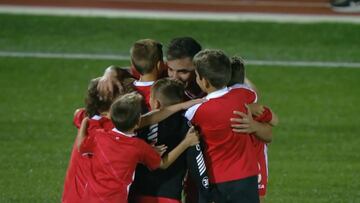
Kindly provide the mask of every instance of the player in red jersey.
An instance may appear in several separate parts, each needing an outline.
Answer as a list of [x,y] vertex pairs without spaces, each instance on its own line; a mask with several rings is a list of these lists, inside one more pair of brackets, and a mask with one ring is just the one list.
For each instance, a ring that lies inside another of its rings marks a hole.
[[79,147],[80,153],[91,153],[89,164],[89,172],[87,177],[88,183],[86,186],[83,197],[80,202],[112,202],[123,203],[127,202],[129,187],[132,181],[136,165],[139,163],[146,165],[151,170],[158,168],[168,168],[186,148],[198,143],[198,138],[196,132],[192,129],[189,130],[187,135],[183,141],[173,150],[163,158],[149,145],[140,139],[135,137],[134,130],[140,125],[140,115],[142,110],[141,103],[141,96],[136,93],[131,93],[123,96],[113,103],[110,110],[111,118],[115,126],[113,130],[107,132],[99,126],[99,121],[84,119],[77,139],[82,141]]
[[[93,119],[98,121],[102,128],[106,130],[110,130],[114,127],[111,121],[107,116],[108,111],[113,100],[105,100],[100,98],[97,90],[97,86],[100,79],[101,78],[97,78],[90,81],[85,102],[85,108],[78,109],[75,111],[73,123],[78,128],[80,128],[81,122],[85,117],[89,117]],[[79,153],[75,139],[67,171],[65,178],[63,194],[62,198],[62,202],[75,202],[81,198],[83,193],[83,188],[85,188],[87,182],[85,177],[86,169],[84,166],[87,162],[87,156]],[[134,90],[131,86],[134,80],[133,80],[126,70],[118,70],[117,78],[121,83],[122,90],[121,91],[116,87],[114,87],[113,98],[115,98],[122,93],[130,92]]]
[[135,42],[132,47],[130,51],[131,63],[135,70],[141,74],[139,80],[135,81],[134,85],[137,91],[144,97],[147,108],[150,110],[149,100],[150,96],[150,89],[152,85],[159,77],[163,71],[165,66],[163,60],[162,45],[158,42],[154,40],[150,39],[143,39]]
[[[260,202],[262,203],[265,202],[265,198],[267,186],[268,176],[268,168],[267,147],[267,143],[271,142],[272,137],[257,137],[254,134],[254,145],[256,149],[257,158],[259,170],[258,179],[258,186]],[[249,90],[249,94],[255,95],[250,100],[249,98],[249,103],[257,103],[257,96],[255,91],[254,91],[244,84],[245,74],[245,70],[244,63],[242,59],[237,57],[232,57],[231,61],[231,65],[232,75],[231,80],[228,85],[232,88],[241,88]],[[266,118],[255,118],[255,120],[258,119],[264,120],[273,126],[277,124],[278,120],[277,116],[272,112],[270,112],[270,117]],[[247,116],[240,112],[238,112],[242,117],[246,117],[251,120],[253,116]],[[270,109],[265,107],[265,111],[271,111]]]
[[248,92],[243,89],[233,89],[230,91],[226,86],[230,80],[231,76],[231,70],[230,61],[226,55],[221,51],[205,50],[198,53],[194,58],[194,62],[196,69],[196,81],[204,92],[208,93],[207,97],[208,101],[190,108],[186,113],[187,118],[196,126],[198,126],[206,145],[205,155],[207,164],[209,168],[210,182],[214,184],[216,189],[216,195],[219,202],[258,202],[257,178],[258,170],[255,152],[250,134],[240,134],[232,131],[230,119],[235,109],[246,112],[246,106],[248,99]]

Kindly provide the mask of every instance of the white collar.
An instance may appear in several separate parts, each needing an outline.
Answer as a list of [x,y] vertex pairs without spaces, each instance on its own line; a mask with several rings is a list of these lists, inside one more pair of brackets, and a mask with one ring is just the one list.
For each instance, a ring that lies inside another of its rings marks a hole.
[[98,115],[94,115],[94,116],[90,118],[93,120],[100,120],[102,117]]
[[127,137],[134,137],[137,136],[133,133],[129,134],[122,132],[115,128],[113,128],[112,131],[118,133]]
[[239,83],[235,83],[235,84],[229,87],[229,89],[242,88],[250,89],[250,87],[248,85]]
[[154,81],[149,81],[145,82],[141,81],[134,81],[133,85],[134,84],[136,86],[149,86],[153,85]]
[[213,92],[212,92],[205,97],[205,98],[209,100],[210,99],[217,98],[222,96],[229,92],[229,88],[228,87],[224,87],[224,88],[217,90]]

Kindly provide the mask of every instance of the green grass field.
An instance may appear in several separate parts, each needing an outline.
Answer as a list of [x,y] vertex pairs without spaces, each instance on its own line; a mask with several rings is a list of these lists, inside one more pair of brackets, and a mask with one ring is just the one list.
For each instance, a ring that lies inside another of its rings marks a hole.
[[[248,77],[255,82],[260,92],[260,102],[270,105],[280,118],[280,125],[274,129],[274,140],[269,149],[270,175],[267,202],[279,203],[286,202],[360,202],[360,153],[360,120],[359,116],[360,90],[360,69],[348,68],[332,68],[247,66]],[[174,36],[191,35],[197,39],[207,48],[220,48],[231,54],[238,54],[248,59],[323,61],[360,62],[360,26],[348,24],[292,24],[229,22],[181,21],[54,17],[32,16],[0,15],[0,51],[87,53],[114,54],[127,54],[132,42],[141,38],[153,38],[166,43]],[[49,59],[0,57],[0,107],[2,115],[0,119],[0,202],[60,202],[64,176],[76,131],[72,124],[73,111],[82,105],[87,84],[91,78],[101,75],[104,69],[110,64],[128,65],[128,61]]]

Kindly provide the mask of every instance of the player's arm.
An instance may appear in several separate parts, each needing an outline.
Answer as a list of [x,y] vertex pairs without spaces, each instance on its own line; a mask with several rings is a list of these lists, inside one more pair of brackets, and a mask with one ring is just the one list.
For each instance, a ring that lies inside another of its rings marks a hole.
[[123,87],[118,79],[118,72],[121,68],[111,65],[105,70],[104,74],[99,81],[97,88],[99,92],[101,97],[106,98],[111,98],[114,90],[113,91],[114,83],[118,88],[120,90],[124,89],[123,88]]
[[77,146],[79,151],[80,151],[81,146],[87,135],[87,131],[89,118],[87,117],[86,117],[82,120],[81,125],[78,131],[78,133],[76,139]]
[[258,91],[254,83],[251,81],[246,77],[244,79],[244,83],[257,93],[258,96]]
[[231,122],[232,122],[231,126],[233,131],[235,132],[242,133],[246,133],[253,134],[261,140],[269,144],[272,140],[272,125],[268,124],[271,122],[265,123],[254,120],[251,112],[249,107],[246,104],[247,112],[247,113],[240,112],[238,111],[234,111],[234,114],[238,116],[237,118],[231,118]]
[[199,143],[199,137],[197,131],[196,131],[193,126],[192,128],[190,128],[187,134],[181,143],[176,146],[178,147],[176,147],[162,158],[161,161],[159,168],[164,169],[168,168],[188,147],[193,146]]
[[185,102],[181,102],[183,103],[176,104],[169,106],[156,110],[150,112],[141,116],[139,127],[140,128],[144,128],[142,127],[148,126],[153,124],[158,123],[175,113],[181,110],[185,110],[196,104],[197,104],[201,103],[205,101],[204,99],[194,99],[196,100],[192,100]]

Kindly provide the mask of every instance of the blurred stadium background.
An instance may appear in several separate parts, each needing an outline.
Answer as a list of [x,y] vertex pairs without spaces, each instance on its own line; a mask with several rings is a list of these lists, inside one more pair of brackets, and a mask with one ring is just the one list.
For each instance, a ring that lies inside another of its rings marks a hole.
[[72,117],[75,109],[82,106],[87,85],[89,80],[102,74],[105,68],[110,65],[129,66],[128,51],[133,42],[142,38],[152,38],[162,42],[165,46],[175,36],[192,36],[206,48],[222,49],[230,55],[242,56],[247,62],[247,75],[259,88],[261,102],[269,105],[278,113],[281,123],[274,131],[274,140],[269,149],[269,184],[267,202],[360,202],[360,152],[360,120],[359,116],[360,86],[360,13],[335,13],[327,0],[261,0],[223,0],[180,1],[176,0],[141,1],[101,0],[94,1],[86,0],[0,0],[0,107],[2,115],[0,119],[0,202],[60,202],[64,177],[76,131],[72,124]]

